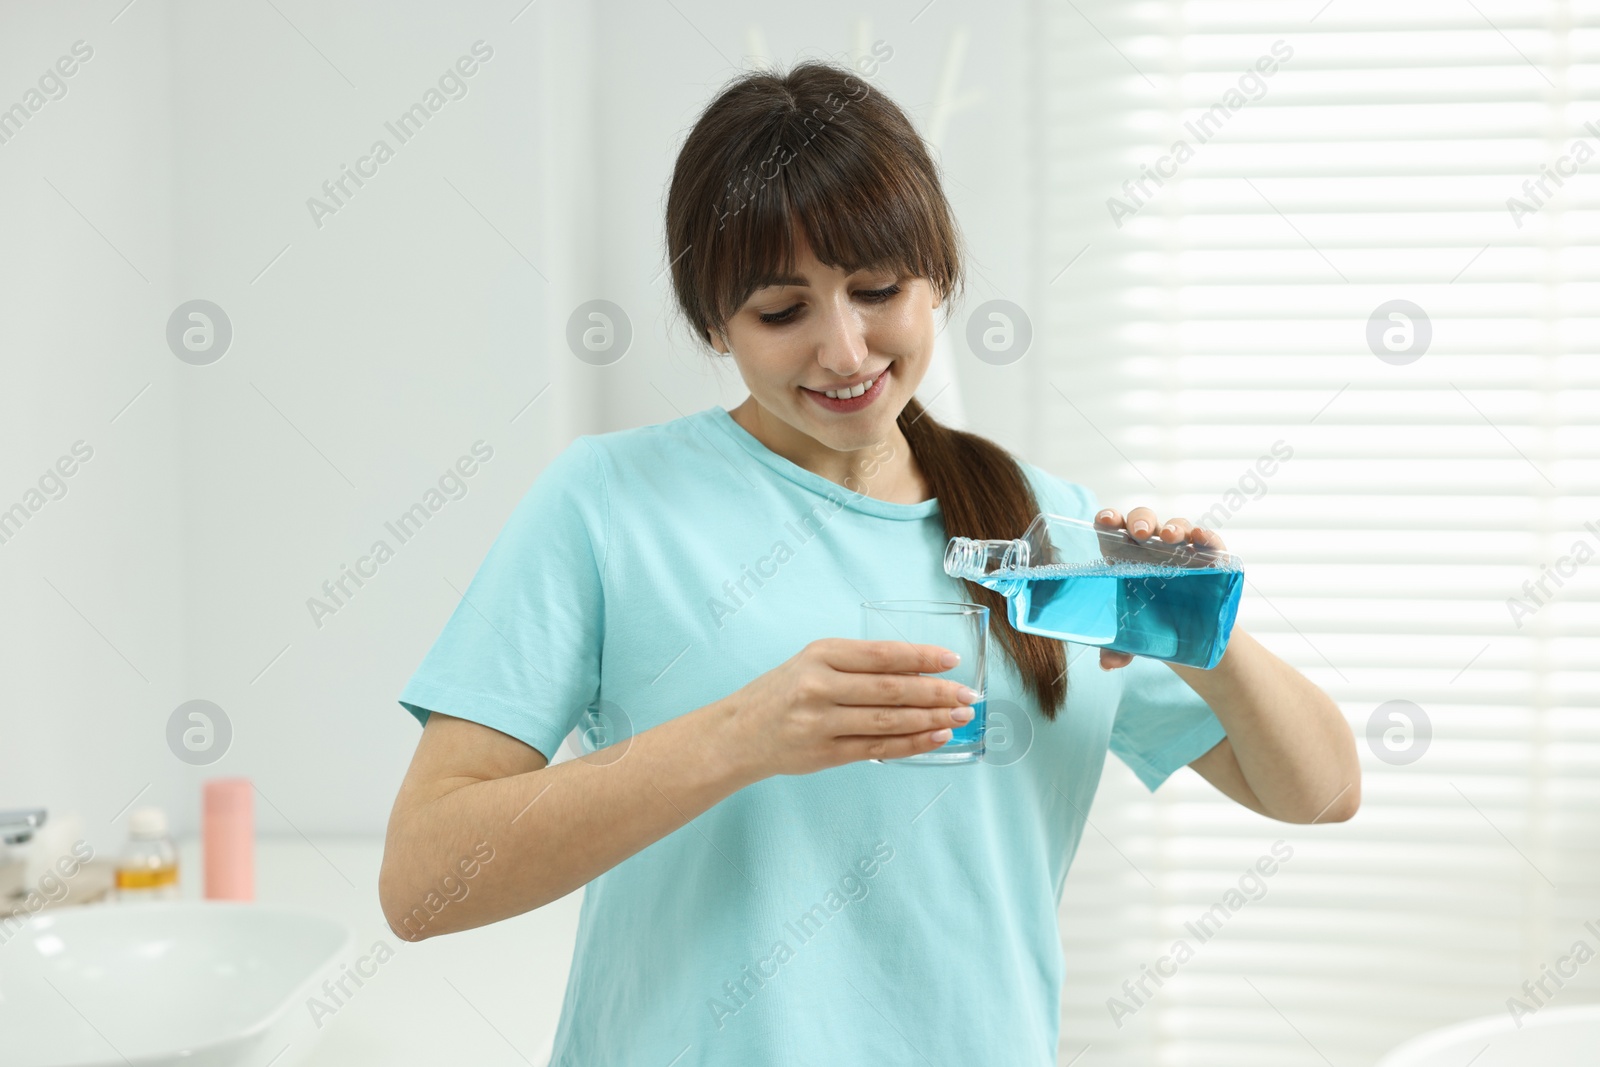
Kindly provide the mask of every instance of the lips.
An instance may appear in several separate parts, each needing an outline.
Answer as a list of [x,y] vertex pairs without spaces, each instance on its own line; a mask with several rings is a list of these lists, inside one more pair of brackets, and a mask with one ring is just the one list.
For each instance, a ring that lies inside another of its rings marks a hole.
[[828,397],[825,392],[801,387],[815,403],[830,412],[846,414],[862,410],[873,404],[886,390],[888,381],[892,373],[892,363],[868,380],[872,383],[861,395],[842,398]]
[[853,382],[831,387],[827,389],[808,389],[808,391],[820,393],[826,396],[829,391],[838,394],[833,398],[840,399],[849,399],[853,398],[849,391],[858,389],[862,392],[866,392],[863,386],[869,386],[877,381],[875,380],[889,369],[887,365],[874,374],[861,378]]

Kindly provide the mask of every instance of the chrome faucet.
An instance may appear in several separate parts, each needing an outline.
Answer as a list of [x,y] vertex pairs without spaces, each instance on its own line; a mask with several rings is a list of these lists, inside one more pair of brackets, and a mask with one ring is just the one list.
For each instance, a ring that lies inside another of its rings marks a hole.
[[29,840],[35,831],[46,822],[46,809],[39,808],[13,811],[0,811],[0,843],[9,844],[20,844]]

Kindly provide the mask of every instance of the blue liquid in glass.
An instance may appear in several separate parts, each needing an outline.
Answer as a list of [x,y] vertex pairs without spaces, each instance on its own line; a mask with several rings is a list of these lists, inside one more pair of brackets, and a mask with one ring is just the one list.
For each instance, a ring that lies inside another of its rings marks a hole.
[[1243,570],[1097,561],[1088,563],[1056,564],[994,572],[976,581],[1007,596],[1011,625],[1020,631],[1208,669],[1220,660],[1235,620],[1243,579]]
[[983,733],[986,720],[986,698],[981,698],[970,706],[974,713],[973,719],[964,724],[952,727],[952,737],[934,752],[949,746],[969,745],[977,742]]

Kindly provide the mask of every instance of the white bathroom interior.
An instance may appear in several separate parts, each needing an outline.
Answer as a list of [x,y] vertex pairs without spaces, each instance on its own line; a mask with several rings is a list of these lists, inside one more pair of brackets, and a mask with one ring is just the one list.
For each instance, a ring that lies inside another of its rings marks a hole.
[[[1389,1066],[1592,1063],[1600,1021],[1600,602],[1600,360],[1600,6],[1578,0],[1421,5],[1211,0],[735,4],[724,0],[318,4],[112,1],[0,8],[0,517],[0,703],[0,1061],[29,1064],[544,1064],[561,1008],[582,892],[493,926],[407,944],[385,924],[375,889],[388,810],[420,731],[396,700],[509,514],[546,463],[577,436],[664,421],[746,396],[735,371],[692,341],[673,308],[662,248],[665,187],[682,135],[717,87],[742,68],[814,57],[849,62],[908,109],[938,157],[969,254],[967,299],[944,329],[920,397],[944,422],[978,431],[1107,500],[1213,519],[1250,570],[1241,623],[1338,700],[1362,750],[1362,811],[1337,826],[1279,824],[1233,805],[1186,768],[1152,794],[1111,758],[1062,899],[1061,1063]],[[243,803],[249,903],[206,908],[203,805]],[[118,900],[112,874],[135,829],[176,847],[178,911]],[[565,340],[572,310],[598,298],[622,308],[633,334],[625,356],[603,367],[577,359]],[[1033,335],[1025,358],[999,364],[974,351],[974,309],[1000,299],[1024,311]],[[200,300],[229,333],[220,358],[185,360],[170,340],[175,311]],[[441,108],[403,142],[387,127],[466,59]],[[337,183],[382,138],[395,149],[359,183]],[[1227,922],[1200,944],[1188,924],[1228,900]],[[391,525],[421,501],[431,517],[402,540]],[[1246,877],[1263,854],[1281,858],[1272,877]]]

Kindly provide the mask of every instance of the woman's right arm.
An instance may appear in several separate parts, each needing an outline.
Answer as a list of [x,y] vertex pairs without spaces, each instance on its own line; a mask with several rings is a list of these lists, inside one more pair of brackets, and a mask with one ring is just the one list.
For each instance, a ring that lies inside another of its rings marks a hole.
[[551,766],[538,750],[492,728],[435,712],[429,719],[391,811],[379,879],[380,904],[393,933],[408,941],[485,925],[556,901],[691,820],[737,790],[775,774],[803,774],[857,760],[895,758],[932,750],[948,740],[947,730],[972,718],[956,682],[918,674],[946,669],[937,659],[943,648],[899,642],[823,639],[729,696],[582,757]]

